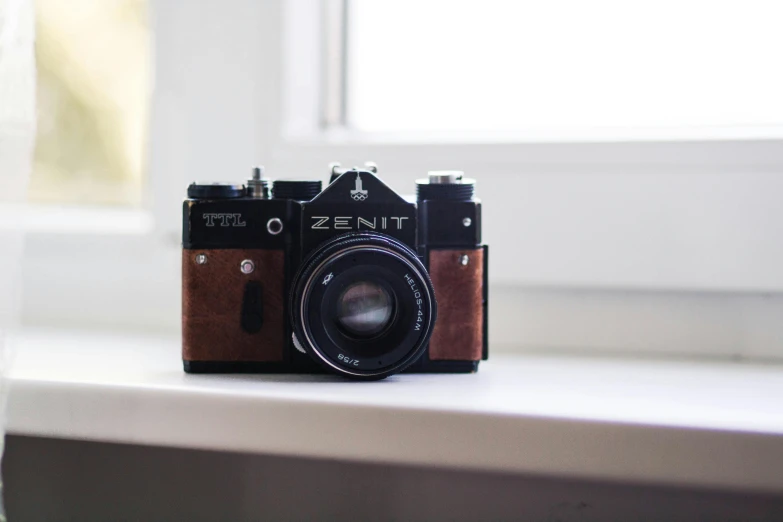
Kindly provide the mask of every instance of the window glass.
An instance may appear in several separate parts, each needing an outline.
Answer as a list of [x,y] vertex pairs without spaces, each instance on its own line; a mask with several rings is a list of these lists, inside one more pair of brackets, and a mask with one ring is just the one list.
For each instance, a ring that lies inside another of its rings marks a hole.
[[137,205],[142,201],[149,117],[151,56],[147,0],[36,0],[36,44],[38,120],[34,164],[29,194],[29,200],[42,202],[88,204]]
[[777,0],[529,0],[517,1],[493,0],[469,1],[426,0],[360,1],[349,4],[347,99],[349,125],[363,131],[452,130],[481,131],[523,131],[540,129],[665,128],[782,125],[783,121],[783,70],[781,66],[783,3]]

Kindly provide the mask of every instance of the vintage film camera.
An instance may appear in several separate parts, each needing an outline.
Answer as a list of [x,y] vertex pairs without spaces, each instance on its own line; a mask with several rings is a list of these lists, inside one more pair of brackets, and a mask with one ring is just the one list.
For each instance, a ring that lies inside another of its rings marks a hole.
[[475,182],[454,171],[430,172],[427,179],[416,180],[417,197],[402,197],[378,179],[375,164],[346,170],[334,163],[329,184],[323,191],[320,180],[275,180],[272,184],[258,167],[247,184],[190,184],[183,206],[182,315],[184,371],[191,373],[245,372],[270,373],[312,373],[327,370],[353,379],[380,379],[398,372],[474,372],[487,356],[487,247],[481,243],[481,202],[473,196]]

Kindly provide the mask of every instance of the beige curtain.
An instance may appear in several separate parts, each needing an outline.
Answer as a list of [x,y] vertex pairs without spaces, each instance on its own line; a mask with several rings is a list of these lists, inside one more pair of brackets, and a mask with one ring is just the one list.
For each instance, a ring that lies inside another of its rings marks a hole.
[[[5,433],[9,367],[13,359],[9,339],[18,321],[21,292],[21,262],[24,234],[24,208],[32,162],[35,133],[35,94],[34,13],[32,0],[0,0],[0,432],[0,441],[4,441]],[[0,520],[5,520],[5,514],[0,503]]]

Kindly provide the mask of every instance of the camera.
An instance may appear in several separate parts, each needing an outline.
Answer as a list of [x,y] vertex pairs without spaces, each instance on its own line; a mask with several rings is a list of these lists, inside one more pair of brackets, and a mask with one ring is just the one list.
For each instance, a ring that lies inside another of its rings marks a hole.
[[369,162],[362,168],[345,168],[332,163],[328,186],[316,179],[278,179],[273,182],[264,177],[263,168],[256,168],[247,183],[192,183],[183,204],[182,275],[182,355],[185,373],[317,373],[326,371],[361,380],[380,379],[399,372],[469,373],[477,371],[479,361],[487,359],[487,301],[488,249],[481,241],[481,202],[474,195],[475,181],[456,171],[435,171],[416,181],[416,196],[402,197],[381,180],[376,166]]

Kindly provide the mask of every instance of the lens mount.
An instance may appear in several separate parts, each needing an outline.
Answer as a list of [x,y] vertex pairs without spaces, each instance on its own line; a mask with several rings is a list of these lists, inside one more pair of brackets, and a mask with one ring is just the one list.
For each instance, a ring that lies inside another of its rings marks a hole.
[[357,379],[374,380],[399,372],[417,360],[425,350],[434,326],[437,310],[432,284],[424,266],[412,250],[396,239],[378,233],[349,233],[335,238],[320,246],[303,264],[293,280],[290,311],[294,334],[305,351],[326,368],[339,374]]

